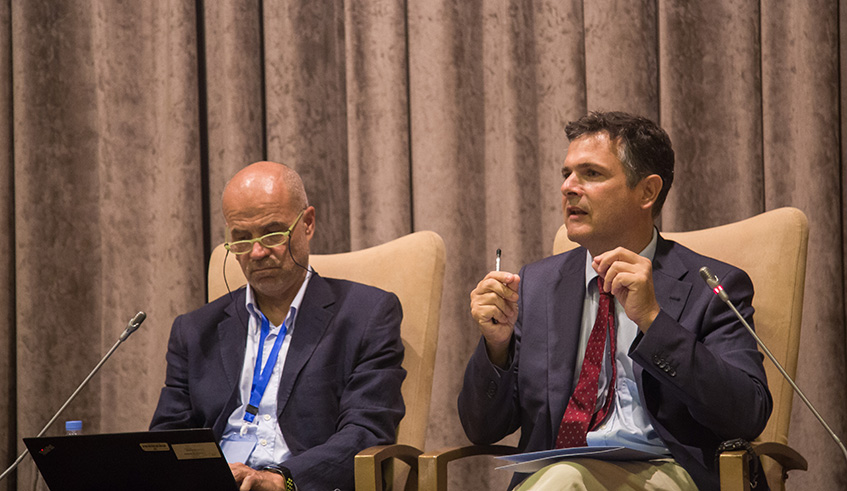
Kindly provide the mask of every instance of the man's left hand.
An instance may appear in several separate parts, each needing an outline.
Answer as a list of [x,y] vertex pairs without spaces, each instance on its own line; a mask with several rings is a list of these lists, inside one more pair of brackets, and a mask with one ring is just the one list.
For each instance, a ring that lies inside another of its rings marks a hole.
[[659,313],[660,307],[655,296],[652,275],[652,261],[622,247],[612,250],[594,257],[592,265],[604,282],[604,291],[612,293],[623,307],[628,318],[637,324],[640,330],[646,333],[648,329]]
[[284,477],[276,473],[265,471],[260,471],[249,467],[242,463],[230,463],[229,465],[240,491],[285,491]]

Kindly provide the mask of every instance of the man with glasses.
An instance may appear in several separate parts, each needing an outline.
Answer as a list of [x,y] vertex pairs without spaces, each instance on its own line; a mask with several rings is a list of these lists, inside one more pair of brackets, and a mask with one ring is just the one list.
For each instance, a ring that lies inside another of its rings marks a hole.
[[249,285],[175,320],[168,345],[166,381],[150,429],[211,427],[219,439],[240,489],[353,489],[353,461],[356,453],[373,445],[394,443],[396,428],[405,411],[400,390],[405,375],[400,328],[402,314],[399,300],[391,293],[353,282],[324,278],[309,267],[309,244],[316,227],[315,207],[309,206],[300,176],[286,165],[262,161],[243,168],[228,182],[222,197],[223,213],[231,239],[225,246],[229,254],[235,254]]

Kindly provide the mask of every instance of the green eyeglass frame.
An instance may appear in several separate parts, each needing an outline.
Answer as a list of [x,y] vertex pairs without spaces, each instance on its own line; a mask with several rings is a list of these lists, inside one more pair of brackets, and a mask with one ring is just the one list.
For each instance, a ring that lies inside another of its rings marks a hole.
[[270,249],[286,244],[292,231],[295,227],[303,215],[306,210],[302,210],[289,228],[283,232],[274,232],[252,239],[241,240],[232,242],[226,242],[224,246],[226,250],[236,255],[242,255],[251,252],[254,244],[258,242],[264,247]]

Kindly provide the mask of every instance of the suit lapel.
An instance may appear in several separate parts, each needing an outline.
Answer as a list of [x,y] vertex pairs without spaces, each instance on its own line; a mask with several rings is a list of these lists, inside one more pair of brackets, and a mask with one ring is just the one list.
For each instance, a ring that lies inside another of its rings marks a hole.
[[662,310],[678,321],[689,297],[692,286],[689,282],[684,280],[688,273],[687,269],[672,250],[673,243],[666,240],[659,236],[657,247],[653,262],[653,274],[654,288],[657,300]]
[[310,279],[297,315],[290,345],[281,376],[278,398],[278,416],[282,413],[290,397],[294,385],[301,371],[314,352],[319,342],[322,338],[334,314],[333,310],[328,308],[335,303],[335,298],[326,281],[315,272]]
[[557,432],[573,386],[573,379],[580,334],[580,329],[585,293],[585,263],[587,251],[581,248],[566,255],[558,276],[548,290],[547,309],[547,325],[555,327],[547,330],[548,340],[548,402],[550,409],[550,425]]
[[[672,247],[674,243],[666,240],[659,235],[657,246],[653,261],[653,278],[655,295],[661,309],[667,314],[678,321],[689,297],[692,287],[691,283],[684,280],[688,273],[687,269],[677,256]],[[642,375],[643,369],[639,364],[633,363],[633,373],[643,402],[644,388],[642,384]],[[643,333],[639,331],[632,345],[637,345],[643,337]]]
[[221,350],[220,354],[228,385],[235,387],[239,384],[245,355],[249,316],[245,306],[246,289],[242,288],[235,292],[233,301],[225,308],[226,318],[218,324],[219,347],[224,346],[228,349]]
[[[233,293],[233,301],[224,309],[227,316],[217,327],[217,332],[219,340],[217,347],[226,378],[225,384],[229,389],[229,397],[222,412],[213,426],[213,430],[219,439],[223,435],[228,416],[241,404],[239,386],[246,348],[249,315],[245,306],[246,289],[242,288]],[[226,349],[219,349],[226,346]]]

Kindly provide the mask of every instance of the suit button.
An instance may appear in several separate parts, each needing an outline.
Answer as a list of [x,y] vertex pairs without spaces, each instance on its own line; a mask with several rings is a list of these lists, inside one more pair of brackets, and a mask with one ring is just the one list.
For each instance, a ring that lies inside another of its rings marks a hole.
[[486,392],[486,396],[490,399],[494,397],[496,393],[497,389],[497,385],[495,381],[491,380],[488,385]]

